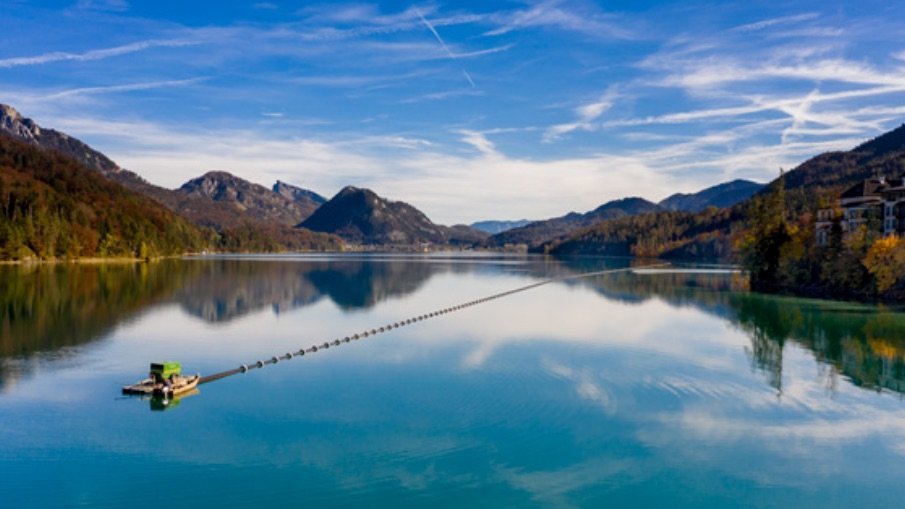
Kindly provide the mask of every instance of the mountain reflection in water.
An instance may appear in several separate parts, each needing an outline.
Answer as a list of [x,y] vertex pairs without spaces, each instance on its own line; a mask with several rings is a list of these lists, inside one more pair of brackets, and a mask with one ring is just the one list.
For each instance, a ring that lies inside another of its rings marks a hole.
[[[628,262],[586,258],[561,262],[535,258],[493,260],[459,258],[338,256],[309,258],[164,260],[160,262],[128,264],[68,264],[0,267],[0,307],[4,316],[0,328],[0,388],[27,373],[32,362],[54,362],[70,357],[78,346],[104,338],[115,327],[161,305],[177,304],[187,314],[212,323],[228,322],[267,308],[283,314],[328,298],[345,312],[374,307],[383,301],[415,294],[429,279],[439,274],[465,274],[476,271],[515,274],[534,279],[582,273]],[[745,331],[751,343],[745,348],[754,368],[763,372],[769,385],[782,392],[783,353],[788,341],[810,350],[823,367],[827,388],[834,389],[840,375],[860,387],[905,393],[905,314],[873,306],[769,296],[747,293],[740,275],[674,273],[641,275],[622,273],[562,283],[591,289],[609,300],[638,305],[655,298],[675,307],[691,307],[721,318]]]

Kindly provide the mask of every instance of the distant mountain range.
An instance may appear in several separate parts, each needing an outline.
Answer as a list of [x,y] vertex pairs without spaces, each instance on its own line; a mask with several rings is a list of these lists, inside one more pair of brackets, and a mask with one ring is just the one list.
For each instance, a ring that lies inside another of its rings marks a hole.
[[[558,255],[585,254],[617,254],[718,261],[735,261],[736,251],[731,239],[746,227],[753,199],[766,190],[762,189],[752,197],[722,209],[706,209],[700,212],[669,211],[599,223],[533,247],[535,251]],[[783,175],[787,213],[793,218],[799,218],[816,209],[819,202],[832,203],[845,188],[878,174],[888,177],[901,177],[905,171],[905,124],[849,151],[823,153],[810,159]]]
[[505,231],[524,226],[533,222],[533,221],[525,219],[520,220],[509,221],[501,220],[488,220],[476,222],[469,225],[470,227],[484,232],[491,235],[501,233]]
[[366,189],[347,187],[329,201],[315,192],[279,181],[270,190],[223,171],[212,171],[193,179],[173,190],[151,184],[137,174],[122,168],[110,159],[77,139],[52,129],[44,129],[8,105],[0,105],[0,132],[34,146],[69,157],[106,178],[131,190],[151,198],[200,227],[215,230],[219,237],[214,249],[237,250],[337,249],[342,247],[341,239],[354,244],[395,246],[434,245],[474,245],[484,240],[488,234],[464,225],[444,226],[433,223],[423,213],[406,203],[387,200]]
[[754,182],[746,180],[737,179],[729,182],[710,187],[696,193],[690,194],[676,193],[658,203],[662,209],[675,211],[699,212],[711,206],[719,208],[730,207],[752,196],[763,188],[764,184]]
[[[37,195],[18,194],[14,196],[31,197],[45,210],[42,229],[18,223],[14,235],[0,227],[0,249],[16,240],[19,254],[31,252],[45,258],[49,252],[118,253],[173,252],[182,237],[185,250],[263,251],[343,249],[344,243],[373,247],[468,246],[496,249],[517,246],[551,254],[597,253],[716,259],[732,257],[731,233],[743,227],[750,200],[763,192],[763,184],[737,179],[693,193],[672,195],[657,204],[636,196],[610,201],[586,213],[575,212],[541,221],[484,221],[466,225],[442,226],[431,221],[425,214],[407,203],[389,200],[367,189],[348,186],[328,200],[314,192],[278,180],[270,189],[221,171],[208,172],[173,190],[155,186],[72,136],[39,126],[8,105],[0,105],[0,135],[5,137],[4,189],[33,190]],[[848,151],[820,154],[785,174],[786,196],[794,211],[812,210],[819,196],[830,200],[842,187],[876,174],[899,177],[905,168],[905,125]],[[96,249],[46,247],[42,243],[55,234],[55,224],[78,230],[78,221],[57,216],[64,211],[85,211],[102,203],[115,215],[119,209],[145,210],[154,221],[139,231],[123,230],[123,234],[104,243],[103,227],[92,222],[91,213],[81,220],[99,236]],[[67,169],[79,182],[52,172],[63,184],[48,179],[46,165]],[[118,183],[133,194],[122,193],[102,182]],[[27,146],[56,154],[43,159]],[[107,203],[100,199],[105,193],[121,197]],[[173,224],[177,231],[161,229],[161,221]],[[78,166],[103,179],[86,178]],[[29,244],[26,231],[42,241]],[[155,209],[159,203],[175,215]],[[22,163],[45,164],[44,169]],[[6,250],[2,257],[17,257]],[[12,225],[11,217],[0,217]]]
[[535,246],[569,232],[589,226],[601,221],[608,220],[660,210],[659,206],[642,198],[632,197],[610,201],[587,213],[580,213],[572,212],[564,216],[538,221],[494,235],[487,239],[486,245],[493,247],[503,247],[509,245],[516,245]]
[[713,186],[692,194],[675,194],[656,204],[639,197],[624,198],[607,202],[595,209],[584,214],[573,212],[560,217],[539,221],[530,222],[524,225],[504,230],[491,236],[484,244],[494,247],[500,247],[518,245],[534,248],[550,241],[601,222],[662,211],[676,211],[697,212],[710,207],[729,207],[748,198],[763,188],[763,184],[742,180],[735,180],[730,182]]
[[433,223],[427,216],[407,203],[388,200],[379,196],[371,190],[347,186],[335,196],[321,206],[298,226],[319,232],[333,233],[352,243],[368,245],[389,245],[402,246],[426,243],[437,244],[469,244],[482,240],[487,234],[462,225],[451,228]]

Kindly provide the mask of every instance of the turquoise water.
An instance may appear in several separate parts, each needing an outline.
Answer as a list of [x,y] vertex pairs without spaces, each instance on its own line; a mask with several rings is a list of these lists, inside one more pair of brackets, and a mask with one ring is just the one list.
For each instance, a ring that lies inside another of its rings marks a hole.
[[624,266],[626,261],[591,259],[561,262],[532,258],[349,255],[186,260],[137,265],[0,267],[0,487],[5,507],[141,507],[158,505],[244,507],[870,507],[899,506],[905,491],[900,479],[905,458],[905,314],[870,306],[751,295],[739,290],[739,277],[730,273],[619,274],[553,284],[209,384],[164,411],[153,411],[149,400],[119,397],[119,387],[143,376],[151,360],[177,359],[191,372],[207,374],[560,275]]

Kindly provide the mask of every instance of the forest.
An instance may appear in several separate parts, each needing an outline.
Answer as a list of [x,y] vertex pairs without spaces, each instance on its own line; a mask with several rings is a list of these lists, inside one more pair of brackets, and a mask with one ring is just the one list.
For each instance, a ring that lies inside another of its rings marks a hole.
[[154,201],[130,191],[56,152],[42,150],[6,136],[0,136],[0,259],[14,260],[95,257],[147,258],[204,250],[214,239],[206,232],[192,225]]
[[134,258],[145,259],[204,251],[257,252],[342,250],[342,241],[334,236],[280,225],[242,224],[220,230],[195,225],[151,198],[129,190],[67,156],[52,150],[43,150],[5,135],[0,135],[0,260],[47,260],[89,258]]

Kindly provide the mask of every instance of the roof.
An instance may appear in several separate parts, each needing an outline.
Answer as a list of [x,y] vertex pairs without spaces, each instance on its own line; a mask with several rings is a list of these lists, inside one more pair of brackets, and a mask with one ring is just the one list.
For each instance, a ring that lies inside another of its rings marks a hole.
[[893,179],[887,179],[884,186],[878,190],[881,193],[894,190],[901,190],[905,185],[905,179],[901,178],[897,178]]
[[881,189],[886,186],[886,181],[881,178],[872,178],[860,182],[852,186],[842,193],[841,197],[843,200],[848,199],[871,197],[879,197]]

